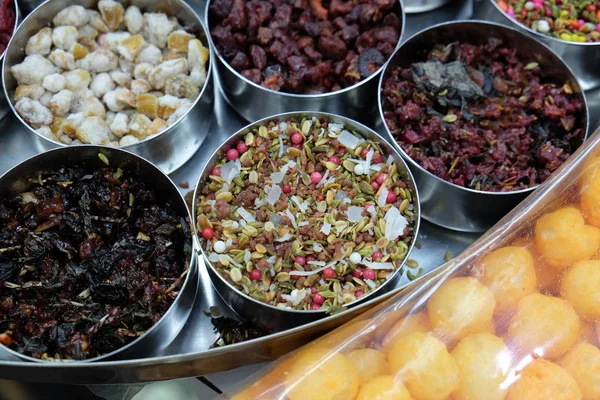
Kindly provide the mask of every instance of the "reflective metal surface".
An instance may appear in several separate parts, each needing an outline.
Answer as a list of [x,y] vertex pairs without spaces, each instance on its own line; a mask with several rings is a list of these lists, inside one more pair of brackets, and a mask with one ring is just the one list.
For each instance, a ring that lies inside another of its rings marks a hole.
[[406,14],[419,13],[435,10],[454,0],[404,0],[405,10]]
[[507,16],[499,7],[496,0],[475,0],[475,18],[498,22],[516,28],[541,41],[551,48],[554,52],[565,60],[579,80],[582,88],[585,90],[596,88],[600,86],[600,71],[597,66],[600,65],[600,42],[585,43],[564,41],[547,35],[541,34]]
[[[146,160],[129,152],[114,148],[87,145],[83,146],[59,148],[39,154],[19,164],[0,177],[0,198],[5,198],[27,190],[31,186],[30,179],[57,170],[61,167],[84,162],[90,170],[106,166],[97,155],[103,153],[113,165],[117,165],[123,168],[135,168],[139,173],[139,179],[157,191],[157,198],[160,203],[170,203],[177,215],[190,217],[189,211],[185,201],[172,181],[155,166]],[[125,346],[115,351],[105,355],[74,363],[86,363],[98,360],[143,357],[150,348],[154,351],[166,348],[175,338],[183,327],[191,311],[197,288],[197,268],[194,255],[190,251],[188,263],[190,267],[179,294],[169,309],[159,321],[142,336]],[[26,360],[47,364],[56,364],[20,354],[2,346],[2,351]],[[189,237],[190,246],[193,238]]]
[[[303,118],[317,118],[321,121],[333,122],[343,124],[345,128],[356,132],[364,138],[371,140],[379,144],[384,154],[384,158],[391,155],[396,163],[398,172],[402,178],[407,184],[414,199],[416,224],[414,228],[415,238],[419,232],[420,216],[419,194],[412,175],[408,167],[401,156],[386,140],[369,128],[348,118],[333,114],[314,112],[291,112],[268,117],[247,126],[230,136],[211,156],[199,178],[194,195],[194,202],[192,214],[196,222],[197,198],[215,165],[228,149],[232,148],[249,133],[261,126],[273,121],[277,123],[294,119],[299,121]],[[209,274],[217,291],[229,306],[244,319],[263,329],[273,332],[277,332],[311,322],[324,317],[326,312],[322,310],[314,311],[306,310],[283,309],[257,300],[240,291],[221,275],[208,259],[203,247],[198,242],[197,246],[204,257],[204,261],[209,267]],[[410,257],[411,252],[415,244],[413,239],[408,248],[406,258],[396,271],[378,288],[370,292],[357,301],[347,304],[348,307],[363,303],[380,292],[387,286],[397,286],[396,281],[401,270],[405,267],[405,263]],[[194,231],[197,239],[198,232]]]
[[[200,147],[209,129],[214,108],[214,96],[212,74],[212,52],[208,67],[208,78],[199,96],[193,106],[183,118],[160,134],[124,148],[150,160],[166,173],[171,173],[180,167],[191,158]],[[13,112],[33,137],[36,149],[46,150],[65,146],[64,144],[51,140],[39,134],[25,123],[14,109],[14,94],[17,84],[9,70],[11,66],[19,63],[25,58],[24,49],[31,35],[50,23],[55,15],[66,6],[78,4],[88,8],[96,6],[97,0],[49,0],[41,5],[25,18],[8,45],[3,64],[2,75],[5,95]],[[163,11],[178,18],[183,26],[196,33],[203,43],[208,46],[206,32],[200,19],[191,7],[181,0],[134,0],[132,1],[120,1],[126,6],[132,4],[149,11]]]
[[[222,93],[225,98],[240,115],[250,122],[264,118],[268,116],[292,111],[309,110],[326,112],[345,116],[369,125],[377,118],[376,104],[372,100],[377,92],[377,80],[382,68],[369,77],[350,87],[335,92],[316,95],[294,94],[274,91],[251,82],[231,67],[219,53],[209,35],[210,42],[215,56],[215,69],[221,79]],[[403,0],[398,0],[396,11],[401,23],[399,46],[405,24]],[[215,23],[209,16],[210,0],[206,7],[206,17],[209,32]]]
[[379,104],[381,121],[387,134],[387,140],[394,143],[395,147],[403,154],[413,172],[421,195],[422,217],[441,226],[460,231],[483,232],[492,226],[536,188],[532,188],[513,192],[484,192],[461,187],[443,180],[423,168],[406,154],[394,139],[383,119],[381,88],[386,78],[396,66],[407,67],[414,63],[425,59],[429,50],[436,44],[457,41],[479,44],[486,44],[489,37],[495,37],[516,49],[520,58],[527,62],[538,61],[546,79],[561,84],[568,82],[585,106],[584,117],[577,122],[577,127],[582,128],[587,138],[589,125],[588,118],[588,110],[585,96],[568,66],[546,46],[519,31],[504,25],[482,21],[460,21],[440,24],[419,32],[403,43],[390,60],[380,79]]

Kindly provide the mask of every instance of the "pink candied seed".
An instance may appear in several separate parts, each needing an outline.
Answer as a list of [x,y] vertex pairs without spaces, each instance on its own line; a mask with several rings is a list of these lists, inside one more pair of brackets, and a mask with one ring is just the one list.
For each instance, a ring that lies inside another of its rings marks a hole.
[[585,21],[583,19],[579,19],[578,22],[578,28],[581,28],[584,24],[585,26]]
[[537,10],[541,9],[543,7],[543,3],[537,2],[534,3],[534,8]]
[[515,13],[514,8],[510,7],[509,9],[508,7],[507,13],[510,17],[514,18],[515,17]]
[[311,294],[315,295],[313,294],[317,293],[317,288],[315,287],[311,287]]
[[363,271],[363,278],[368,280],[372,280],[376,279],[377,273],[376,275],[376,271],[372,269],[367,269]]
[[312,182],[312,183],[317,184],[321,181],[323,177],[321,173],[316,171],[311,174],[310,178]]
[[313,294],[313,302],[320,305],[324,303],[325,299],[321,294],[317,293]]
[[523,8],[521,11],[521,15],[524,17],[526,17],[528,12],[527,9]]
[[320,305],[316,304],[312,304],[310,308],[312,310],[318,310],[322,307]]
[[355,297],[358,298],[362,297],[364,294],[365,293],[361,290],[358,290],[354,292]]
[[300,265],[303,266],[305,265],[307,261],[305,257],[301,256],[296,256],[295,258],[295,262]]
[[599,33],[600,32],[600,23],[596,25],[596,29]]

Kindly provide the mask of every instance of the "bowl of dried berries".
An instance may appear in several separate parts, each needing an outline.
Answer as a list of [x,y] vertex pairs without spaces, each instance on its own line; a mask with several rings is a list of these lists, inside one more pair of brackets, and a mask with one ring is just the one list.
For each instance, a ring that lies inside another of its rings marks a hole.
[[570,68],[545,45],[514,29],[499,24],[477,21],[458,21],[435,26],[416,34],[401,46],[391,59],[381,78],[379,97],[380,113],[390,140],[409,163],[420,189],[423,217],[439,225],[463,231],[485,231],[542,183],[569,157],[586,138],[588,131],[588,111],[585,96]]
[[31,361],[94,361],[107,358],[116,359],[147,355],[149,349],[154,352],[169,344],[185,324],[197,289],[197,263],[191,263],[193,255],[188,208],[176,185],[156,167],[143,158],[116,148],[86,145],[55,149],[30,158],[0,177],[0,344],[18,357]]
[[43,149],[82,144],[107,145],[125,148],[150,160],[168,174],[181,166],[195,153],[205,138],[214,106],[209,45],[205,30],[197,14],[182,0],[149,2],[145,1],[83,0],[70,1],[48,0],[34,10],[22,23],[9,44],[3,66],[4,92],[15,115],[35,137]]
[[404,10],[401,0],[299,0],[242,1],[238,0],[209,0],[206,12],[211,41],[216,55],[215,67],[220,78],[222,91],[226,99],[243,117],[252,122],[273,114],[298,110],[316,110],[344,115],[366,123],[377,113],[371,98],[376,94],[377,78],[384,64],[399,44],[404,26]]
[[398,153],[374,131],[345,117],[315,112],[293,112],[266,118],[248,126],[236,133],[212,156],[197,185],[193,208],[200,248],[215,286],[223,298],[242,316],[272,331],[311,321],[370,297],[382,289],[389,281],[402,275],[404,264],[413,247],[418,232],[420,211],[418,194],[410,171]]
[[509,25],[516,27],[543,42],[556,53],[560,55],[571,68],[585,91],[600,86],[600,73],[597,67],[600,63],[600,2],[593,0],[480,0],[476,17]]

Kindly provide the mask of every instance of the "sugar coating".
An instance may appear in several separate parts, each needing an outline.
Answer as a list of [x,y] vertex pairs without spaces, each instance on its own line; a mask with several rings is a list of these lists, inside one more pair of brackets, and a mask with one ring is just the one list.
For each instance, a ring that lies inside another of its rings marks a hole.
[[78,37],[78,31],[76,27],[72,26],[59,26],[54,29],[52,33],[52,41],[55,47],[65,50],[69,50],[77,43]]
[[27,55],[39,54],[40,55],[47,55],[50,53],[52,46],[52,29],[47,27],[42,29],[28,40],[25,51]]
[[52,23],[56,26],[71,25],[77,27],[87,24],[89,18],[86,10],[83,6],[76,5],[70,6],[61,11],[55,16]]
[[132,34],[137,34],[142,30],[143,26],[143,17],[141,12],[139,8],[135,6],[131,6],[126,9],[124,20],[128,30]]
[[59,70],[52,62],[40,55],[34,54],[26,57],[23,62],[10,68],[11,72],[16,79],[19,85],[41,84],[46,76],[58,72]]
[[42,84],[43,88],[51,92],[56,93],[62,90],[66,87],[66,78],[60,74],[57,73],[45,76]]
[[52,112],[38,101],[26,97],[16,102],[15,108],[27,123],[36,128],[38,128],[44,125],[51,125],[53,118]]
[[108,73],[101,73],[96,75],[95,75],[91,82],[90,88],[96,97],[101,98],[109,91],[113,90],[116,86],[112,79]]

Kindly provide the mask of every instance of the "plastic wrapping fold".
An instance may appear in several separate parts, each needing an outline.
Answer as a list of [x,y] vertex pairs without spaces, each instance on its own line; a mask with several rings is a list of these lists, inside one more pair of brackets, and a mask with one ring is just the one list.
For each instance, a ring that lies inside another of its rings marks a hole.
[[418,280],[403,292],[338,329],[290,354],[242,384],[238,392],[224,398],[263,400],[336,400],[367,399],[462,400],[471,399],[494,400],[541,400],[600,399],[600,166],[600,133],[596,132],[550,179],[466,251],[431,275]]

